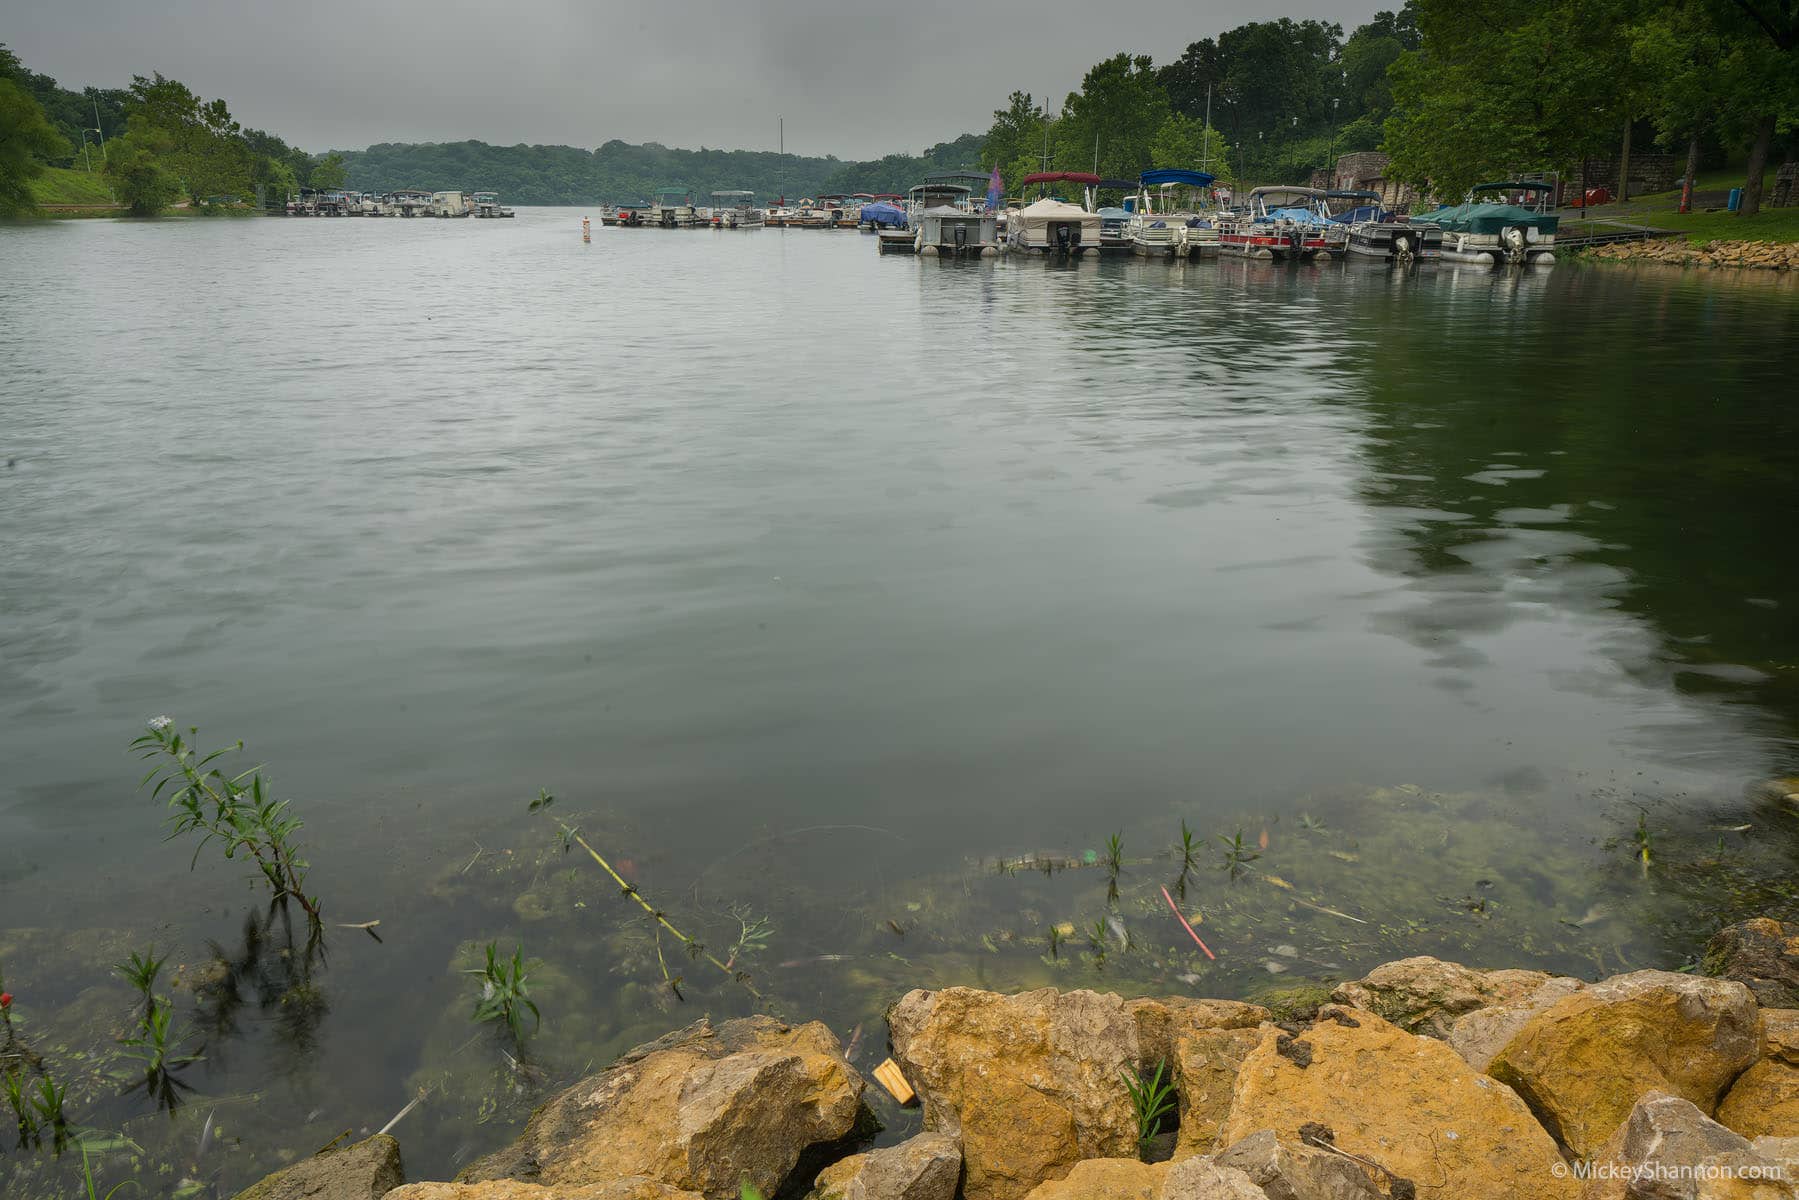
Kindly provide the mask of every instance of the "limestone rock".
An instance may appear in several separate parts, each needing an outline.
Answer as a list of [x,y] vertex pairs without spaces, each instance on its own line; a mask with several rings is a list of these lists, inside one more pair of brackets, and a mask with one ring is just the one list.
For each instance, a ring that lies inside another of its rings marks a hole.
[[964,1161],[964,1194],[967,1200],[1017,1200],[1043,1181],[1061,1178],[1082,1158],[1136,1158],[1136,1127],[1122,1073],[1144,1065],[1138,1030],[1143,1014],[1115,995],[1048,989],[1005,995],[961,987],[908,993],[888,1013],[894,1056],[922,1101],[926,1128],[959,1137]]
[[1489,1074],[1515,1088],[1547,1128],[1575,1157],[1590,1157],[1630,1113],[1639,1098],[1652,1090],[1686,1098],[1708,1115],[1714,1112],[1725,1088],[1760,1055],[1763,1025],[1754,1000],[1743,984],[1659,971],[1643,971],[1615,977],[1572,994],[1532,1017],[1492,1061]]
[[1525,1195],[1541,1200],[1572,1195],[1572,1183],[1554,1178],[1552,1167],[1562,1161],[1554,1144],[1514,1092],[1471,1069],[1453,1049],[1438,1040],[1408,1034],[1371,1013],[1331,1006],[1323,1010],[1318,1023],[1298,1037],[1270,1030],[1241,1067],[1231,1111],[1220,1133],[1221,1142],[1229,1147],[1263,1129],[1272,1129],[1281,1141],[1298,1143],[1302,1126],[1320,1123],[1332,1132],[1335,1147],[1380,1164],[1395,1175],[1438,1189],[1432,1194],[1456,1200],[1506,1200]]
[[703,1200],[699,1193],[683,1190],[640,1176],[631,1176],[594,1184],[572,1185],[543,1185],[514,1180],[500,1180],[475,1183],[421,1183],[404,1186],[388,1193],[392,1200]]
[[1738,981],[1746,985],[1765,1008],[1799,1009],[1799,924],[1784,923],[1768,918],[1760,918],[1725,927],[1711,938],[1704,954],[1702,970],[1708,976]]
[[1198,1029],[1231,1029],[1252,1028],[1270,1019],[1270,1013],[1262,1006],[1241,1001],[1168,997],[1155,999],[1138,999],[1126,1001],[1125,1008],[1137,1025],[1138,1050],[1143,1065],[1152,1069],[1156,1061],[1167,1061],[1172,1071],[1180,1034]]
[[1456,1017],[1479,1008],[1522,1001],[1551,978],[1543,972],[1524,970],[1481,971],[1423,955],[1382,964],[1362,979],[1337,986],[1331,997],[1338,1003],[1371,1012],[1404,1030],[1439,1038],[1446,1038]]
[[820,1022],[794,1027],[761,1015],[713,1026],[704,1020],[629,1052],[608,1069],[560,1093],[538,1109],[514,1144],[467,1167],[457,1179],[466,1183],[509,1178],[554,1185],[586,1185],[638,1175],[717,1200],[737,1200],[743,1179],[770,1195],[778,1189],[808,1145],[841,1139],[852,1131],[861,1108],[862,1081],[844,1059],[837,1038]]
[[1200,1029],[1184,1033],[1177,1038],[1173,1062],[1179,1118],[1175,1160],[1209,1153],[1215,1148],[1218,1130],[1229,1114],[1236,1080],[1244,1060],[1260,1043],[1268,1026],[1245,1028]]
[[1751,1148],[1757,1155],[1774,1163],[1782,1168],[1784,1178],[1789,1181],[1799,1181],[1799,1135],[1782,1136],[1757,1136],[1751,1140]]
[[1792,1200],[1791,1183],[1781,1183],[1781,1164],[1758,1153],[1747,1140],[1706,1117],[1692,1102],[1661,1092],[1650,1092],[1637,1102],[1626,1119],[1595,1155],[1592,1176],[1581,1192],[1581,1200]]
[[1264,1129],[1238,1141],[1214,1157],[1217,1164],[1243,1172],[1267,1200],[1379,1200],[1383,1193],[1373,1182],[1370,1173],[1347,1158],[1310,1145],[1282,1142],[1272,1129]]
[[1096,1158],[1079,1161],[1064,1179],[1042,1183],[1028,1193],[1028,1200],[1159,1200],[1165,1177],[1171,1168],[1169,1163],[1147,1164],[1132,1158]]
[[898,1145],[851,1156],[827,1168],[817,1177],[813,1200],[953,1200],[959,1183],[962,1163],[960,1148],[954,1137],[939,1133],[922,1133]]
[[1717,1121],[1746,1137],[1799,1135],[1799,1009],[1764,1009],[1765,1036],[1762,1058],[1739,1076],[1718,1106]]
[[1519,1002],[1476,1009],[1457,1018],[1451,1028],[1447,1041],[1476,1071],[1487,1072],[1493,1058],[1533,1016],[1586,985],[1582,981],[1569,977],[1552,977]]
[[1164,1179],[1160,1200],[1268,1200],[1269,1194],[1255,1184],[1247,1174],[1235,1168],[1222,1165],[1205,1158],[1192,1158],[1172,1164]]
[[391,1136],[378,1134],[346,1147],[327,1151],[299,1161],[263,1179],[239,1194],[236,1200],[377,1200],[404,1182],[399,1143]]

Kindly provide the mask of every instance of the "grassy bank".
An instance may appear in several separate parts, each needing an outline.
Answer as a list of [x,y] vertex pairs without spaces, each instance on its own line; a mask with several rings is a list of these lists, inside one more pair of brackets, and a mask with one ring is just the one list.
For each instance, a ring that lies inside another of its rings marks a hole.
[[[1739,166],[1701,173],[1696,178],[1691,212],[1679,214],[1680,189],[1631,197],[1629,201],[1599,206],[1589,211],[1593,219],[1617,220],[1685,233],[1690,242],[1701,244],[1713,240],[1749,240],[1788,243],[1799,241],[1799,208],[1767,209],[1747,218],[1727,210],[1728,191],[1744,183],[1743,169]],[[1579,210],[1568,210],[1563,213],[1563,223],[1571,232],[1577,230],[1583,218]],[[1764,177],[1764,203],[1772,199],[1774,172],[1771,168]]]
[[31,181],[30,187],[38,205],[42,207],[96,207],[110,209],[115,203],[114,197],[104,178],[97,172],[60,168],[47,168],[42,175]]

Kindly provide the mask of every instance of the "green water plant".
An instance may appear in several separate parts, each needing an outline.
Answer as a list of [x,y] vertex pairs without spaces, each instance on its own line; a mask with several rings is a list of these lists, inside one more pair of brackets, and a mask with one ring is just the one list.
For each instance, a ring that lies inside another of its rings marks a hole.
[[1154,1072],[1147,1077],[1140,1070],[1134,1071],[1125,1070],[1120,1073],[1129,1094],[1137,1127],[1137,1139],[1140,1153],[1146,1153],[1150,1142],[1161,1133],[1162,1118],[1175,1108],[1175,1090],[1172,1078],[1167,1075],[1165,1058],[1157,1062]]
[[140,782],[140,787],[154,783],[152,798],[159,798],[167,790],[173,837],[196,833],[201,838],[194,855],[195,861],[208,843],[219,843],[226,858],[250,857],[277,900],[293,899],[316,925],[320,918],[319,904],[305,889],[307,862],[300,856],[296,837],[302,822],[290,813],[288,802],[274,799],[259,766],[230,777],[213,764],[225,755],[243,750],[243,742],[202,754],[195,745],[198,729],[190,726],[185,734],[165,715],[150,720],[146,731],[130,744],[141,758],[154,764]]
[[134,951],[113,969],[139,992],[143,1005],[134,1033],[117,1039],[124,1053],[142,1062],[144,1076],[132,1089],[140,1086],[163,1108],[172,1111],[178,1102],[180,1092],[189,1088],[175,1077],[180,1069],[200,1060],[204,1056],[186,1051],[186,1039],[176,1028],[174,1003],[169,997],[157,995],[154,989],[162,966],[168,956],[156,957],[153,947],[140,954]]
[[529,977],[536,964],[525,962],[522,945],[516,947],[510,959],[499,958],[496,943],[489,942],[485,948],[485,966],[468,971],[481,977],[481,988],[472,1017],[477,1022],[503,1020],[517,1042],[523,1039],[523,1016],[528,1011],[533,1018],[534,1028],[542,1023],[540,1011],[529,995]]
[[1635,856],[1640,862],[1644,871],[1647,871],[1653,860],[1653,835],[1647,825],[1646,812],[1640,811],[1633,837],[1636,848]]
[[1049,953],[1052,960],[1059,959],[1059,952],[1064,936],[1059,925],[1052,923],[1048,928],[1047,932]]
[[116,1184],[103,1194],[99,1192],[90,1161],[90,1152],[87,1145],[83,1144],[79,1147],[81,1152],[85,1200],[111,1200],[122,1189],[128,1186],[142,1190],[136,1180],[126,1180]]
[[1221,867],[1226,870],[1233,881],[1248,869],[1248,864],[1260,858],[1259,852],[1251,849],[1245,839],[1240,826],[1231,838],[1218,834],[1218,839],[1224,848]]
[[1180,824],[1180,841],[1177,848],[1180,860],[1180,874],[1183,879],[1198,867],[1199,841],[1187,825],[1183,818]]

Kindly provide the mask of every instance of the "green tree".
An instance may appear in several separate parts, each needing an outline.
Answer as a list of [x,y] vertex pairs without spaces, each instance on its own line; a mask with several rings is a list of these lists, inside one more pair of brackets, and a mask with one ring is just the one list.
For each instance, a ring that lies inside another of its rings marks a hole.
[[134,76],[132,86],[131,126],[158,130],[166,135],[172,148],[164,157],[164,166],[176,173],[189,195],[202,204],[216,197],[245,196],[252,192],[253,157],[223,99],[206,102],[179,81],[167,79],[159,73],[150,77]]
[[1740,216],[1752,216],[1759,212],[1769,155],[1777,130],[1799,123],[1799,0],[1710,0],[1710,8],[1730,44],[1724,75],[1754,99],[1748,124],[1749,152]]
[[1224,174],[1224,138],[1215,130],[1208,130],[1203,121],[1178,113],[1171,113],[1151,140],[1149,160],[1151,166],[1161,168],[1199,169],[1203,166],[1218,174]]
[[33,213],[37,206],[29,183],[44,172],[43,160],[65,156],[69,151],[67,140],[51,125],[37,102],[12,79],[0,79],[0,217]]
[[109,144],[106,172],[120,198],[135,216],[156,216],[181,196],[180,180],[164,162],[174,151],[174,142],[165,131],[146,125],[138,125],[126,135]]
[[985,137],[979,162],[983,168],[1000,167],[1005,182],[1009,184],[1022,177],[1006,175],[1019,161],[1041,153],[1048,118],[1029,92],[1013,91],[1008,98],[1007,107],[993,112],[994,120]]
[[1051,129],[1057,167],[1064,170],[1093,171],[1106,176],[1135,177],[1151,160],[1151,145],[1173,110],[1149,56],[1120,53],[1095,65],[1085,74],[1080,91],[1068,94],[1061,119]]
[[345,186],[347,176],[342,155],[335,152],[328,154],[313,167],[308,177],[308,185],[316,189],[339,189]]

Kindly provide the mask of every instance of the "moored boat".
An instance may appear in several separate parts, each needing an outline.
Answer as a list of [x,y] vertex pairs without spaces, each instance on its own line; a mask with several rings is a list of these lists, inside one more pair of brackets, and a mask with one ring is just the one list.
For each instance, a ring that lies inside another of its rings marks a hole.
[[1215,177],[1206,172],[1176,169],[1158,169],[1144,172],[1139,178],[1136,206],[1129,228],[1132,253],[1144,257],[1195,258],[1215,256],[1219,250],[1218,211],[1206,201]]
[[1006,245],[1010,251],[1072,257],[1090,250],[1097,252],[1101,234],[1101,217],[1096,213],[1066,202],[1045,198],[1030,204],[1009,216]]
[[1551,185],[1531,180],[1481,184],[1470,190],[1464,202],[1419,215],[1418,220],[1439,226],[1443,233],[1441,256],[1447,261],[1484,266],[1530,266],[1554,264],[1553,250],[1560,217],[1552,211],[1554,190]]
[[755,192],[744,190],[727,190],[712,192],[711,221],[714,228],[731,229],[759,228],[765,224],[764,212],[754,204]]
[[656,190],[644,223],[665,228],[694,228],[701,225],[701,219],[695,206],[693,193],[690,189],[679,187],[664,187]]
[[490,191],[472,193],[473,215],[479,218],[514,218],[514,211],[499,204],[498,193]]
[[1309,260],[1327,249],[1323,218],[1316,208],[1324,192],[1308,187],[1278,185],[1257,187],[1247,197],[1247,210],[1219,230],[1220,253],[1252,258],[1297,261]]
[[1346,237],[1345,253],[1356,257],[1380,259],[1404,264],[1436,261],[1441,255],[1443,232],[1437,225],[1411,219],[1404,214],[1389,213],[1382,208],[1379,193],[1365,191],[1330,191],[1325,196],[1332,211],[1331,224],[1342,229]]

